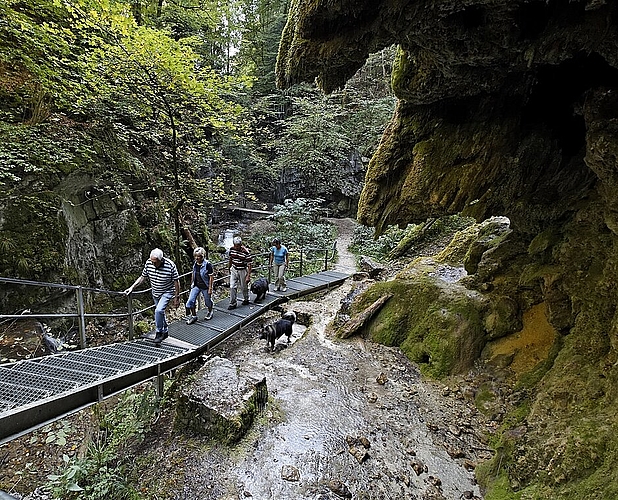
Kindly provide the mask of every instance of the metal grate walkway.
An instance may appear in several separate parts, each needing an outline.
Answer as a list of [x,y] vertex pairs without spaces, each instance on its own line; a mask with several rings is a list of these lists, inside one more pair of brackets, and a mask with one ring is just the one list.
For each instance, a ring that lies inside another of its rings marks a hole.
[[169,324],[169,336],[158,349],[152,342],[154,332],[141,339],[21,361],[16,363],[0,365],[0,444],[8,441],[55,420],[100,401],[105,398],[174,369],[204,353],[267,311],[289,300],[342,284],[349,275],[334,271],[325,271],[287,280],[287,292],[269,292],[263,301],[242,306],[240,301],[236,309],[228,310],[229,298],[215,304],[213,318],[205,322],[205,310],[198,311],[198,322],[187,326],[183,320]]

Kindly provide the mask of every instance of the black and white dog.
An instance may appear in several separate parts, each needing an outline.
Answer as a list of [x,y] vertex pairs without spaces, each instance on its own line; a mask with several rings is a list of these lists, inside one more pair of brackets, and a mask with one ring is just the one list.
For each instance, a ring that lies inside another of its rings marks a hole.
[[287,343],[289,343],[292,332],[292,326],[296,320],[296,314],[292,310],[283,314],[282,318],[270,325],[265,326],[260,336],[260,339],[267,339],[267,349],[269,346],[271,351],[275,351],[275,341],[285,334],[287,337]]
[[256,303],[264,299],[269,288],[269,282],[265,277],[261,277],[255,281],[251,284],[250,291],[256,295],[255,301]]

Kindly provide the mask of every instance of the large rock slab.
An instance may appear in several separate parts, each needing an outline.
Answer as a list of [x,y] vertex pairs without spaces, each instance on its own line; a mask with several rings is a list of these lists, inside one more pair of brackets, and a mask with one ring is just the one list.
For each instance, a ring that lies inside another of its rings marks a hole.
[[196,373],[193,381],[181,390],[178,400],[175,423],[176,429],[197,433],[228,444],[238,441],[250,427],[254,418],[264,407],[268,398],[268,394],[265,377],[258,374],[244,371],[225,358],[213,357]]

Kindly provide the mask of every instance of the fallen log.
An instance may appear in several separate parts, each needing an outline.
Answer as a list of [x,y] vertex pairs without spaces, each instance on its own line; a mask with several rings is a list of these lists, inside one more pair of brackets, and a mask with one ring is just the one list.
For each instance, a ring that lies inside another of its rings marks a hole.
[[364,310],[341,327],[339,334],[339,338],[345,339],[350,337],[363,327],[382,307],[394,294],[388,294],[379,298]]

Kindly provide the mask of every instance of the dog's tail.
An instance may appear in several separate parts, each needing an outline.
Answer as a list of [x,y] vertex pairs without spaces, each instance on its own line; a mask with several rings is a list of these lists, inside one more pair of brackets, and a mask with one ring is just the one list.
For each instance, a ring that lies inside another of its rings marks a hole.
[[296,314],[292,311],[287,311],[289,312],[285,312],[282,316],[282,318],[290,321],[293,323],[297,322],[296,321]]

